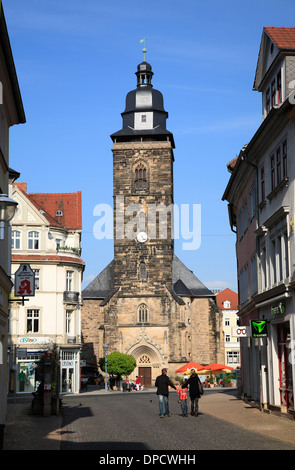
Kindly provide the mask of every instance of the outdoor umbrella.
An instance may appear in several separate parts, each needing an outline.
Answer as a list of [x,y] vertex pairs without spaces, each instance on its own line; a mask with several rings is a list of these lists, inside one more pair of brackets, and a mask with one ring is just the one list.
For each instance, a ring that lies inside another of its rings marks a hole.
[[203,373],[207,372],[208,373],[213,373],[215,374],[231,372],[229,371],[234,370],[232,367],[217,363],[213,363],[203,367],[202,372]]
[[190,361],[190,362],[184,365],[175,371],[177,373],[181,373],[190,372],[191,369],[196,369],[194,370],[199,371],[205,368],[201,365],[193,361]]

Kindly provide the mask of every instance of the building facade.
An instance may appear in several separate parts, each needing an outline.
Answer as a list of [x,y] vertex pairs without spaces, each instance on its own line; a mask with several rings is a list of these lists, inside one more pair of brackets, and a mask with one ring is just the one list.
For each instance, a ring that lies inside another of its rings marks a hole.
[[230,223],[237,236],[236,245],[239,288],[239,313],[241,324],[252,328],[247,338],[242,339],[243,395],[247,398],[259,402],[262,408],[294,417],[294,391],[295,363],[294,359],[295,331],[294,276],[294,192],[295,170],[294,163],[295,141],[295,112],[294,108],[295,70],[295,28],[282,28],[270,27],[263,30],[253,89],[262,93],[262,123],[251,140],[228,166],[231,176],[223,198],[229,202]]
[[35,274],[35,296],[25,296],[24,303],[21,297],[12,291],[10,299],[9,335],[10,387],[17,393],[26,393],[35,391],[41,379],[35,373],[37,364],[44,353],[56,351],[60,359],[59,392],[64,393],[77,393],[80,389],[81,312],[81,286],[84,264],[81,258],[81,237],[82,223],[81,192],[73,193],[27,193],[27,185],[23,183],[15,183],[13,190],[13,197],[19,204],[12,226],[11,238],[12,242],[12,278],[16,283],[15,274],[20,266],[28,264]]
[[4,209],[3,194],[6,199],[8,195],[11,198],[10,184],[20,175],[10,168],[9,149],[9,129],[16,124],[25,123],[25,116],[14,63],[3,8],[0,3],[0,49],[1,53],[0,58],[0,200],[1,223],[0,232],[0,451],[3,445],[3,439],[5,427],[7,406],[7,383],[8,379],[7,356],[8,332],[8,298],[12,285],[10,276],[11,274],[11,260],[10,227],[8,219],[2,218]]
[[117,351],[134,356],[138,365],[133,375],[139,375],[142,384],[151,385],[163,367],[167,368],[170,375],[174,375],[177,368],[192,359],[200,363],[220,362],[224,355],[222,324],[222,316],[215,302],[215,297],[183,263],[174,255],[173,224],[173,183],[174,141],[172,133],[166,129],[167,113],[164,108],[162,93],[153,88],[151,65],[144,61],[137,68],[137,88],[127,94],[122,129],[112,135],[113,147],[114,239],[114,259],[83,291],[82,325],[83,343],[82,356],[89,365],[97,365],[99,358],[104,356],[103,345],[108,344],[108,352]]
[[223,317],[224,346],[225,351],[224,364],[231,367],[236,368],[240,366],[240,338],[237,334],[236,328],[238,324],[238,294],[230,289],[228,288],[216,294],[216,302],[218,307],[222,313]]

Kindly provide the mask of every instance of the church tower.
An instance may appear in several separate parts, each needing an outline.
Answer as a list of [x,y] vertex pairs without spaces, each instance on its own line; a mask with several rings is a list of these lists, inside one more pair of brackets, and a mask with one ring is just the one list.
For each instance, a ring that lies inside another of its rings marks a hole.
[[164,366],[173,377],[177,368],[192,360],[202,364],[224,361],[224,354],[221,313],[215,304],[215,295],[174,255],[173,228],[173,183],[174,141],[172,133],[166,129],[168,114],[165,109],[161,92],[155,89],[152,84],[153,74],[151,65],[144,60],[136,69],[137,87],[126,95],[126,105],[122,115],[122,128],[110,136],[113,142],[114,258],[108,265],[83,291],[82,324],[83,348],[81,357],[90,365],[95,365],[104,354],[103,345],[109,345],[108,353],[116,351],[134,356],[137,366],[130,379],[138,375],[142,384],[148,386],[152,385]]
[[173,210],[173,151],[174,145],[173,136],[166,128],[166,121],[168,114],[164,108],[162,94],[153,88],[152,81],[153,74],[151,65],[144,61],[137,67],[137,88],[127,94],[125,111],[122,113],[123,123],[122,129],[111,136],[113,143],[114,236],[114,287],[121,287],[121,293],[130,294],[140,291],[151,294],[163,294],[166,285],[172,285],[172,276],[173,240],[172,232]]

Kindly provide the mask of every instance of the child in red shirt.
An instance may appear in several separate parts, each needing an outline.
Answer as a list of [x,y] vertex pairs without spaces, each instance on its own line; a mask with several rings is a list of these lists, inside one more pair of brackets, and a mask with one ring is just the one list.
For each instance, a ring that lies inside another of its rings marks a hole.
[[187,396],[188,388],[181,388],[180,385],[177,391],[179,396],[179,400],[181,405],[182,413],[183,416],[186,417],[188,416],[187,409]]

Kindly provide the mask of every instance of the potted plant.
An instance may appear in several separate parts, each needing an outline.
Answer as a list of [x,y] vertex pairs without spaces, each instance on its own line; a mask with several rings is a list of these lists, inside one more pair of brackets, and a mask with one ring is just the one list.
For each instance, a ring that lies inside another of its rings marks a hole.
[[229,377],[225,375],[223,378],[223,387],[231,387],[231,381],[230,377]]
[[214,388],[214,379],[212,373],[210,374],[209,385],[210,383],[210,388]]

